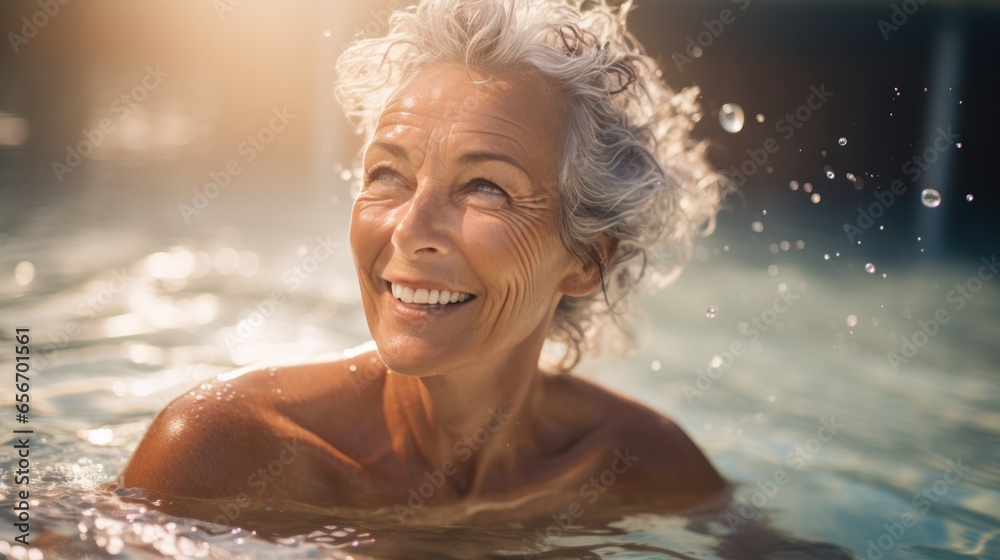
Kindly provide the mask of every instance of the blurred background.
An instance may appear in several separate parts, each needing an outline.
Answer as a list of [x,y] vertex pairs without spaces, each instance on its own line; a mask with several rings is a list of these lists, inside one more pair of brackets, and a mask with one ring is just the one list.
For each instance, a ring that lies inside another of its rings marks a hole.
[[[195,219],[214,222],[249,213],[268,221],[277,218],[267,200],[339,200],[334,205],[349,206],[348,180],[358,145],[332,96],[333,63],[350,36],[384,34],[388,10],[403,5],[403,0],[354,2],[299,1],[279,3],[259,0],[46,2],[12,0],[0,5],[0,19],[7,44],[0,52],[0,194],[4,200],[3,229],[37,218],[30,210],[35,204],[66,204],[90,189],[149,202],[133,208],[147,224],[188,225],[177,205],[192,202],[207,182],[221,183],[227,162],[237,160],[242,171]],[[991,1],[884,1],[802,2],[763,0],[676,1],[637,1],[630,25],[650,53],[660,58],[666,81],[675,87],[700,85],[705,116],[695,133],[713,142],[712,158],[722,170],[738,167],[771,136],[781,147],[748,177],[723,224],[746,223],[765,208],[803,236],[827,234],[849,246],[841,226],[857,221],[857,208],[874,202],[873,193],[899,178],[909,192],[877,222],[884,229],[859,236],[868,251],[887,257],[981,252],[997,238],[993,157],[997,110],[993,88],[1000,45],[992,35],[1000,12]],[[932,146],[939,128],[960,135],[915,181],[903,166]],[[807,103],[813,86],[833,93],[803,124],[780,121]],[[275,110],[287,110],[295,119],[282,131],[264,132]],[[928,213],[917,195],[928,187],[940,192],[942,205]],[[728,103],[741,112],[724,127],[717,116]],[[818,204],[805,188],[789,193],[793,179],[821,196]],[[936,231],[920,244],[917,235]],[[250,146],[246,139],[265,135]]]
[[[1000,289],[977,272],[996,253],[1000,232],[997,180],[998,78],[1000,8],[996,2],[949,0],[636,0],[629,25],[674,88],[700,86],[702,114],[694,135],[709,142],[711,161],[740,187],[719,217],[717,232],[695,246],[694,260],[675,285],[636,305],[640,349],[630,356],[583,362],[579,372],[678,419],[745,499],[780,468],[794,475],[789,488],[767,503],[766,515],[795,536],[840,543],[860,554],[911,506],[910,497],[938,479],[949,461],[962,460],[974,470],[884,554],[886,558],[998,558],[1000,387],[997,377]],[[268,359],[291,360],[352,347],[369,339],[346,237],[359,143],[333,97],[334,61],[351,37],[384,35],[389,14],[402,0],[3,0],[0,9],[0,360],[12,359],[12,329],[30,326],[35,347],[31,426],[44,446],[31,449],[41,477],[31,493],[44,493],[37,530],[64,557],[97,551],[143,558],[165,533],[192,537],[188,527],[146,518],[141,540],[132,521],[94,513],[90,496],[119,472],[153,416],[173,398],[233,367]],[[815,435],[821,418],[835,417],[848,427],[793,473],[787,458]],[[634,532],[631,540],[674,550],[693,535],[672,521]],[[273,545],[223,530],[210,538],[223,551],[275,556]],[[350,546],[354,536],[322,530],[316,546]],[[902,363],[889,358],[922,337],[924,344]],[[772,303],[783,293],[802,298],[783,312]],[[942,311],[950,318],[932,334],[923,325]],[[518,551],[522,534],[488,545]],[[739,341],[752,350],[737,360],[724,351]],[[10,503],[2,503],[0,518],[10,527]],[[747,325],[764,320],[763,334]],[[3,455],[0,472],[15,464]]]

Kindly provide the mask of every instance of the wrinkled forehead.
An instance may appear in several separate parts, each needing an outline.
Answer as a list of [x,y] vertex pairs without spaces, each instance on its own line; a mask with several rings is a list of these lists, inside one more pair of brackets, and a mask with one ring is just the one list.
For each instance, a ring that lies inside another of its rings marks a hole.
[[451,133],[473,142],[491,142],[511,149],[534,166],[543,165],[554,169],[555,159],[562,145],[565,115],[563,97],[558,90],[537,76],[526,72],[489,76],[469,72],[461,65],[440,65],[418,69],[386,106],[379,118],[373,140],[406,136],[406,131],[412,129],[446,128]]

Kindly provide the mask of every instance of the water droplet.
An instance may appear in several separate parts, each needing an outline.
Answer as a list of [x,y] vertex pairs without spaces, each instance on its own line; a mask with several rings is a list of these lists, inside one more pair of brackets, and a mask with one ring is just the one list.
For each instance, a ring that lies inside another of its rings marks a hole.
[[845,175],[846,179],[851,182],[856,182],[857,180],[856,176],[852,173],[848,171]]
[[15,267],[14,273],[15,283],[20,286],[25,286],[31,283],[35,276],[35,268],[32,262],[28,261],[20,261]]
[[811,199],[812,203],[817,204],[821,201],[821,195],[818,193],[814,193],[811,195]]
[[763,123],[765,120],[765,116],[762,114],[757,114],[756,117],[756,121],[759,123]]
[[660,371],[660,370],[662,366],[661,362],[658,360],[656,360],[651,363],[651,367],[652,371]]
[[790,243],[786,240],[782,240],[784,241],[781,241],[779,246],[782,251],[788,251],[790,248]]
[[722,365],[723,361],[722,357],[718,355],[714,355],[709,362],[709,368],[718,368]]
[[812,184],[807,182],[803,186],[803,191],[807,193],[811,193],[813,189],[813,188]]
[[799,189],[799,185],[798,181],[793,180],[789,182],[789,187],[792,191],[796,191]]
[[825,176],[829,179],[833,179],[835,178],[835,174],[831,167],[829,166],[825,166],[824,168]]
[[956,144],[956,148],[961,149],[963,145],[962,144],[961,142],[957,143]]
[[804,249],[805,245],[805,242],[802,240],[797,240],[795,244],[797,249]]
[[848,327],[852,327],[852,328],[856,326],[858,322],[858,318],[857,316],[852,314],[853,315],[849,315],[846,319],[846,323]]
[[768,266],[767,271],[768,275],[773,277],[777,275],[778,273],[778,268],[777,266],[772,264]]
[[690,51],[694,58],[699,58],[701,57],[703,53],[703,49],[699,46],[695,45]]
[[974,200],[974,196],[971,194],[967,194],[966,197],[965,197],[968,202],[972,202]]
[[876,266],[872,263],[866,263],[864,268],[867,273],[872,274],[876,271]]
[[840,137],[838,141],[838,145],[841,146],[846,146],[847,142],[847,138],[845,137]]
[[825,253],[823,257],[825,261],[830,259],[830,257],[829,253]]
[[707,309],[706,313],[706,317],[709,318],[715,318],[718,312],[718,310],[716,306],[709,306]]
[[743,128],[744,122],[744,113],[740,105],[727,103],[723,105],[719,113],[719,120],[723,129],[732,133],[737,133]]
[[754,221],[751,225],[751,229],[755,232],[759,233],[763,231],[764,229],[764,225],[759,221]]
[[323,36],[326,37],[330,37],[332,34],[331,30],[327,29],[323,31]]
[[924,189],[921,194],[921,201],[925,207],[933,208],[939,206],[941,202],[941,196],[939,192],[934,189]]

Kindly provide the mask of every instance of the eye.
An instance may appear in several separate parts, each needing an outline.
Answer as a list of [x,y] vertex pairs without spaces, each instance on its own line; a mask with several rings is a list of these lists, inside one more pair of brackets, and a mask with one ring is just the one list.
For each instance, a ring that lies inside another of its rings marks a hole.
[[504,190],[491,181],[481,178],[472,181],[473,189],[477,192],[505,197],[509,196]]
[[382,165],[380,166],[373,166],[366,171],[364,178],[364,183],[368,184],[375,181],[392,181],[396,179],[396,174],[394,170],[387,166]]

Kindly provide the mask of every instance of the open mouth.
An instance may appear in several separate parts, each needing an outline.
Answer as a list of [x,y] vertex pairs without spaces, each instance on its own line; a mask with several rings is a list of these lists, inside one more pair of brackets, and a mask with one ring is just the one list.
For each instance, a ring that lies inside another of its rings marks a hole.
[[387,282],[390,291],[395,298],[407,305],[420,308],[442,308],[460,305],[475,299],[475,295],[463,292],[410,287]]

